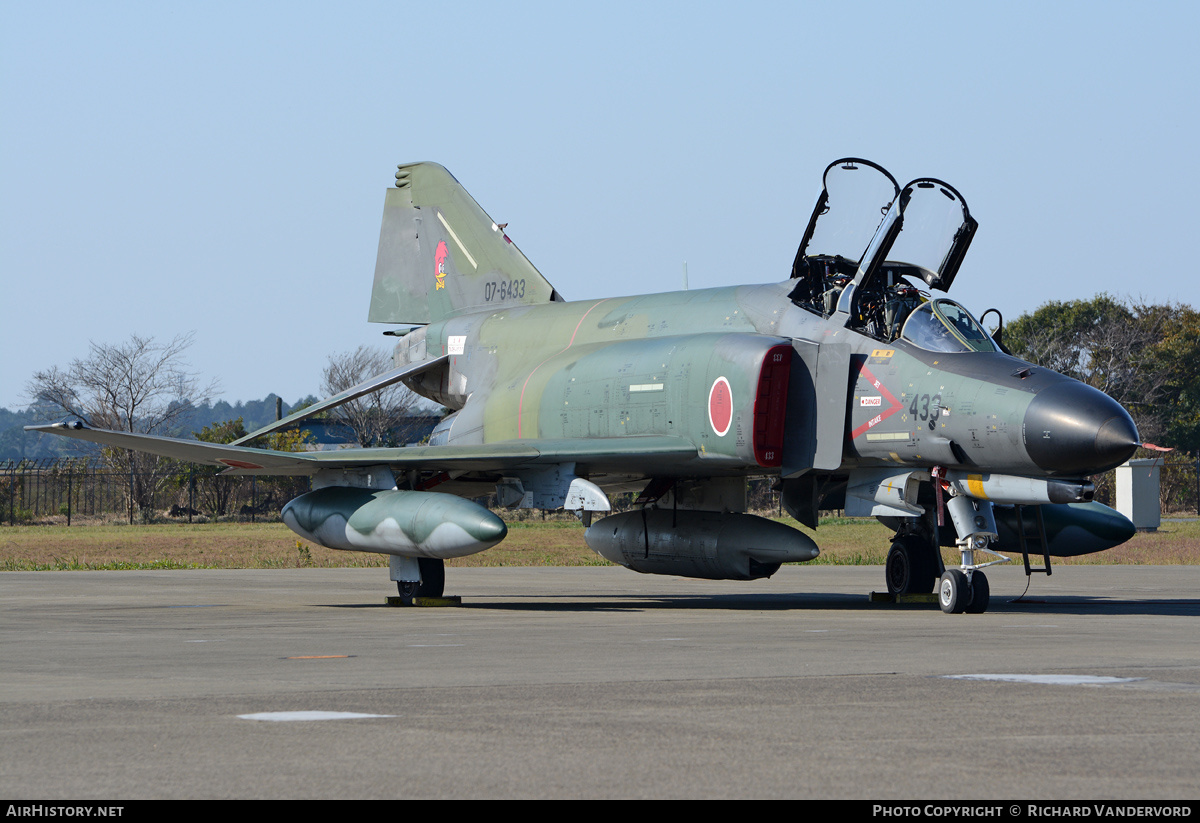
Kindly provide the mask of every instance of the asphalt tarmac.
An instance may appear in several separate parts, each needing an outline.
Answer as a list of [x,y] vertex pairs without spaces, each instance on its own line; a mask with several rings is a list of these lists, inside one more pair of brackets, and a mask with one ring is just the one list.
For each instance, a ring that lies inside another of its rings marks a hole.
[[617,568],[448,569],[447,594],[462,595],[461,607],[393,608],[382,604],[394,590],[384,569],[320,570],[0,573],[0,796],[10,799],[260,798],[530,798],[1197,799],[1200,789],[1200,567],[1064,567],[1034,578],[1027,599],[1013,603],[1027,583],[1021,568],[991,569],[992,606],[986,615],[943,615],[936,605],[870,604],[867,593],[884,587],[881,567],[785,567],[771,580],[742,583],[645,576]]

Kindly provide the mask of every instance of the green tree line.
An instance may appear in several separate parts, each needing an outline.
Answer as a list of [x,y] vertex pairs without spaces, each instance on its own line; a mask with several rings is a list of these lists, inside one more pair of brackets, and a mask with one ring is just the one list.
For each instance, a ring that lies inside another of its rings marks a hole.
[[1014,355],[1079,380],[1101,390],[1122,404],[1133,416],[1143,441],[1192,453],[1200,450],[1200,312],[1187,305],[1176,303],[1151,303],[1131,298],[1121,299],[1102,293],[1088,300],[1048,303],[1004,326],[1003,342]]
[[[79,457],[82,443],[76,441],[24,431],[24,426],[41,423],[66,416],[59,410],[42,410],[34,404],[26,408],[16,410],[0,407],[0,461],[9,460]],[[275,420],[277,396],[272,393],[262,399],[230,403],[223,400],[193,406],[176,431],[182,436],[187,436],[219,423],[240,419],[248,430],[252,431],[267,425]],[[293,403],[283,402],[282,407],[284,416],[317,401],[317,397],[310,395]]]

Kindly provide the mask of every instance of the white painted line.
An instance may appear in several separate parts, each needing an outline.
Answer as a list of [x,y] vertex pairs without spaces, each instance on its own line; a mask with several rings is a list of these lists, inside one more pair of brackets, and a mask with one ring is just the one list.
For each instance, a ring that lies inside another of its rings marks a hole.
[[1141,677],[1130,678],[1103,676],[1052,674],[1046,675],[1024,674],[970,674],[968,675],[944,675],[948,679],[957,679],[1014,682],[1056,685],[1088,685],[1092,686],[1121,684],[1141,681],[1146,679]]
[[466,249],[457,235],[440,212],[437,212],[437,216],[452,238],[466,257],[467,257],[473,268],[477,269],[478,267],[476,262],[470,253]]
[[266,712],[242,715],[238,715],[239,719],[280,722],[372,718],[390,718],[396,715],[383,715],[347,712],[323,711],[284,711],[280,712]]

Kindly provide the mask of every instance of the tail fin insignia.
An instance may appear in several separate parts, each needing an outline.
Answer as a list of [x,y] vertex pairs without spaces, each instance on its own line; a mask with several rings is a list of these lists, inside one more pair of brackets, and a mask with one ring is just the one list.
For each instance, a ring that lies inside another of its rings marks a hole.
[[433,322],[461,312],[485,307],[543,303],[562,299],[526,257],[445,168],[432,162],[399,166],[396,185],[386,196],[369,317],[371,322],[419,324]]

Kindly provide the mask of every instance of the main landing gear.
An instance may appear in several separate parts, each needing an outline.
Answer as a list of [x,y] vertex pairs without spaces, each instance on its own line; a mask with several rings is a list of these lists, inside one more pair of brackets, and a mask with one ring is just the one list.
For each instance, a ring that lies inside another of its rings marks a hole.
[[892,594],[927,594],[933,591],[938,578],[939,567],[937,550],[932,543],[916,533],[897,535],[886,558],[885,572],[888,590]]
[[[961,557],[961,567],[944,569],[936,535],[937,529],[932,518],[925,524],[900,526],[886,558],[885,574],[889,593],[895,595],[936,593],[942,611],[949,614],[971,613],[980,614],[985,612],[990,602],[990,585],[982,569],[986,566],[1009,561],[988,547],[996,535],[991,503],[955,495],[947,504],[957,534],[962,536],[956,541]],[[977,562],[978,552],[999,558],[988,562]]]
[[[420,580],[403,580],[403,576],[413,576],[409,574],[403,574],[401,578],[396,580],[399,597],[404,605],[411,605],[416,597],[437,598],[442,597],[444,590],[445,574],[444,561],[439,558],[415,558],[419,573]],[[392,564],[394,568],[400,565],[394,557]],[[407,572],[409,563],[404,563]],[[411,562],[412,558],[403,558]]]

